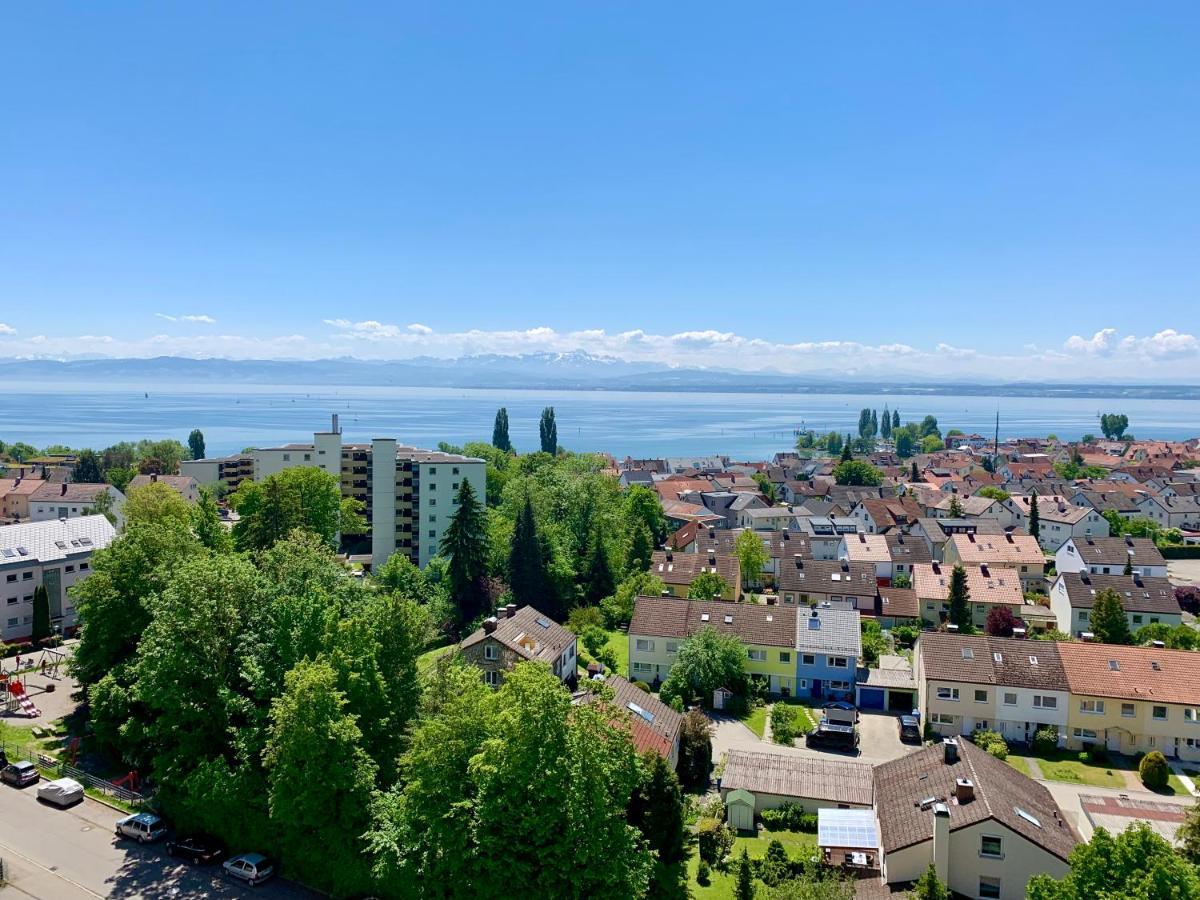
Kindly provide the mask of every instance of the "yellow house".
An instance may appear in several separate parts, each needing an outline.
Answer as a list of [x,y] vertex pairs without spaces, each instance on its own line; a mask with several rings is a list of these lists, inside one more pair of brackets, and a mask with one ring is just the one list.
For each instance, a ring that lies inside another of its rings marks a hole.
[[[979,630],[984,627],[988,613],[994,606],[1007,606],[1017,618],[1023,603],[1022,583],[1017,570],[1009,568],[997,568],[986,565],[964,566],[973,623]],[[950,585],[953,569],[953,565],[936,563],[913,565],[912,581],[918,601],[921,618],[936,624],[946,620],[949,614]]]
[[1059,643],[1058,648],[1070,690],[1067,747],[1078,750],[1084,743],[1102,744],[1111,751],[1127,754],[1157,750],[1167,756],[1189,761],[1200,760],[1200,654],[1187,651],[1088,643]]
[[737,636],[745,643],[747,651],[746,670],[750,675],[766,678],[771,693],[787,696],[794,695],[797,665],[795,648],[797,614],[794,608],[754,604],[688,600],[671,597],[640,597],[636,599],[634,612],[629,629],[629,669],[631,678],[652,684],[664,681],[678,656],[680,644],[706,627]]
[[649,572],[664,582],[665,590],[672,596],[683,598],[688,596],[692,582],[702,573],[714,573],[720,576],[726,587],[721,595],[722,599],[730,601],[738,599],[741,591],[740,563],[736,557],[718,554],[712,551],[705,553],[684,553],[668,550],[654,552]]

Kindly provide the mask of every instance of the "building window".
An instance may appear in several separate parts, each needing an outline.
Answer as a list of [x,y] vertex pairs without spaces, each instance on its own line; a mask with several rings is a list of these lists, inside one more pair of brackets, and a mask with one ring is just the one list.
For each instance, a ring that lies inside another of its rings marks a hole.
[[33,579],[33,572],[27,571],[22,573],[22,580],[28,581]]
[[484,658],[487,660],[497,660],[499,657],[498,647],[494,644],[486,644],[484,648]]
[[992,900],[993,897],[997,899],[1001,897],[1001,880],[997,878],[981,876],[979,882],[979,897],[983,900]]
[[500,681],[499,672],[494,670],[488,670],[483,673],[484,677],[485,683],[494,688],[499,686]]
[[1131,718],[1135,717],[1135,705],[1132,703],[1122,703],[1121,708],[1121,717]]
[[437,518],[436,514],[429,514],[428,518],[429,523],[437,523]]
[[1002,840],[998,837],[983,835],[981,839],[980,855],[995,858],[1002,858]]
[[1009,706],[1015,706],[1017,703],[1017,694],[1014,692],[1005,692],[1003,696],[1003,704]]
[[90,569],[90,563],[84,562],[79,564],[79,569],[82,573],[82,571],[86,571]]
[[779,654],[779,661],[782,663],[790,663],[791,659],[791,653],[788,651],[781,651]]
[[452,475],[458,475],[460,471],[458,467],[453,467],[452,470]]
[[652,664],[644,662],[634,662],[632,668],[634,672],[650,673],[654,668]]
[[6,581],[9,583],[13,583],[17,581],[17,575],[14,573],[6,575]]
[[454,491],[458,491],[460,486],[460,482],[453,482],[452,485],[452,490]]
[[844,657],[838,657],[829,657],[829,664],[835,668],[848,668],[848,660]]
[[808,666],[815,665],[815,655],[811,654],[802,654],[802,660],[803,664]]
[[436,491],[437,487],[436,483],[430,483],[428,487],[430,491]]
[[282,457],[283,461],[288,462],[286,461],[290,461],[290,454],[286,453],[282,455]]
[[1197,710],[1194,708],[1184,708],[1184,717],[1185,721],[1193,723],[1197,722]]
[[1143,624],[1143,615],[1135,614],[1132,616],[1133,624],[1138,625]]
[[840,680],[833,680],[828,682],[829,689],[835,691],[847,691],[850,689],[850,685],[848,681]]
[[1088,714],[1103,714],[1105,710],[1105,705],[1103,700],[1080,700],[1080,712]]
[[636,639],[635,646],[635,650],[642,652],[654,652],[654,643],[652,640],[642,639]]
[[1043,709],[1057,709],[1057,698],[1051,696],[1035,695],[1033,699],[1034,708]]
[[1168,717],[1168,710],[1166,706],[1152,706],[1152,719],[1160,721],[1166,721]]
[[14,627],[18,625],[19,621],[19,617],[12,617],[7,620],[8,627]]
[[1073,728],[1073,736],[1077,738],[1088,739],[1094,739],[1098,736],[1096,730],[1089,729]]
[[437,468],[435,467],[430,467],[428,471],[429,476],[430,475],[436,475],[437,473]]
[[941,725],[954,726],[956,717],[952,715],[939,713],[931,713],[931,723],[937,725]]
[[75,567],[72,565],[68,565],[64,568],[66,573],[71,573],[75,571]]
[[941,700],[959,701],[959,688],[941,687],[937,687],[937,698]]
[[987,690],[974,690],[974,702],[981,703],[986,703],[988,698]]
[[678,652],[678,642],[666,642],[666,652],[672,654]]
[[432,529],[428,531],[428,538],[432,540],[436,540],[437,536],[437,531]]
[[762,662],[766,662],[766,651],[758,649],[748,649],[748,659],[752,661]]

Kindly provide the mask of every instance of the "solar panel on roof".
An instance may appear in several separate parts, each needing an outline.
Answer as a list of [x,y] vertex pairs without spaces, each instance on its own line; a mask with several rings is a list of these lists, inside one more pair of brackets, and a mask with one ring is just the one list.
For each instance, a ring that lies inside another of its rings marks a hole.
[[653,723],[654,719],[654,715],[647,710],[641,707],[632,701],[627,703],[627,707],[633,712],[641,717],[648,723]]
[[9,558],[15,557],[16,554],[14,550],[7,548],[2,549],[4,550],[0,550],[4,557]]
[[26,556],[29,555],[29,550],[23,546],[18,546],[16,549],[18,554],[22,556]]
[[539,616],[536,620],[536,624],[545,629],[549,628],[551,624],[547,618],[543,616]]

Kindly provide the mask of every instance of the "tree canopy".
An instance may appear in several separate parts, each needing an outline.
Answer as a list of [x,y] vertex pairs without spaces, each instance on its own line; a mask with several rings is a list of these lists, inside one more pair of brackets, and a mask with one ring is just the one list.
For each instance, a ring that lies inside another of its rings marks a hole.
[[834,481],[839,485],[860,486],[878,486],[882,484],[883,474],[879,469],[863,461],[850,459],[841,461],[833,470]]
[[708,625],[681,643],[676,661],[661,689],[660,695],[666,703],[677,696],[686,704],[698,697],[706,705],[711,703],[713,692],[719,688],[726,687],[738,694],[743,690],[746,678],[745,670],[747,655],[745,644],[736,636],[719,632]]
[[1035,874],[1028,883],[1027,900],[1122,900],[1126,898],[1174,898],[1178,900],[1193,900],[1200,897],[1200,878],[1194,865],[1180,854],[1164,839],[1143,822],[1137,822],[1115,837],[1103,828],[1097,829],[1089,842],[1078,845],[1070,855],[1070,873],[1059,881],[1046,874]]

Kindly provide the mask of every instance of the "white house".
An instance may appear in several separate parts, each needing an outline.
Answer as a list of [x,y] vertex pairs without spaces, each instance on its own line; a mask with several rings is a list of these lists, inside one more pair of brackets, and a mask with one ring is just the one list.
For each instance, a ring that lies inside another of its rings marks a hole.
[[1144,576],[1139,574],[1095,575],[1087,571],[1058,574],[1050,593],[1050,604],[1058,623],[1057,628],[1065,633],[1077,636],[1091,631],[1091,617],[1097,593],[1107,589],[1117,593],[1133,631],[1146,625],[1159,623],[1174,627],[1182,623],[1182,611],[1174,595],[1174,588],[1165,577]]
[[76,518],[95,514],[96,498],[105,493],[112,498],[112,511],[120,522],[121,510],[126,496],[114,486],[107,484],[75,483],[45,483],[29,496],[29,520],[35,522]]
[[1056,572],[1061,573],[1087,571],[1094,575],[1112,575],[1123,574],[1127,565],[1138,575],[1167,578],[1167,562],[1153,541],[1147,538],[1135,538],[1127,535],[1122,537],[1092,537],[1080,539],[1071,538],[1060,547],[1056,554]]

